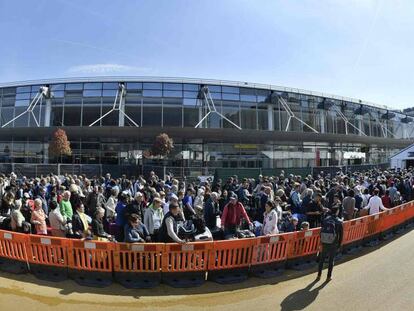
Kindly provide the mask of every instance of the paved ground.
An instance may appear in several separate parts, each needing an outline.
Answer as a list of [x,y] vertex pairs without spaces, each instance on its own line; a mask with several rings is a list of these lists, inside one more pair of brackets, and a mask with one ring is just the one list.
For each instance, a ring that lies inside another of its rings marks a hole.
[[106,289],[96,289],[77,286],[73,281],[53,283],[39,281],[30,275],[19,275],[0,274],[0,311],[15,310],[75,310],[79,307],[89,311],[100,310],[224,310],[228,311],[257,310],[350,310],[354,311],[361,310],[414,310],[414,230],[386,244],[364,255],[337,265],[334,271],[334,278],[330,283],[314,282],[315,274],[297,273],[290,273],[282,279],[263,280],[252,278],[242,284],[223,286],[208,282],[201,287],[193,289],[173,289],[164,285],[151,290],[127,290],[116,284]]

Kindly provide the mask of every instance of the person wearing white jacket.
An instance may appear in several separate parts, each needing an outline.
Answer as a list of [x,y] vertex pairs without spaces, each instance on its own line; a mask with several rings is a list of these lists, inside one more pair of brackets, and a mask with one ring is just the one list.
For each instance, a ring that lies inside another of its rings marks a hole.
[[279,233],[278,226],[278,215],[276,209],[276,204],[272,201],[267,201],[265,205],[264,220],[263,224],[262,233],[264,235],[270,235],[277,234]]
[[384,207],[381,199],[379,196],[379,190],[377,189],[375,189],[373,193],[373,196],[370,198],[368,203],[366,207],[363,208],[369,210],[369,215],[377,214],[378,213],[379,213],[381,209],[383,211],[388,209]]

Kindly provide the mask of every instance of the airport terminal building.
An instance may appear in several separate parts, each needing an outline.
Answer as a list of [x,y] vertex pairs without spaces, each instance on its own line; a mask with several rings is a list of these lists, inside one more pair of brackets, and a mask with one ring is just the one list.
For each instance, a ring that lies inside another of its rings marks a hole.
[[157,135],[164,132],[174,139],[175,149],[164,162],[167,166],[209,173],[216,168],[294,168],[362,164],[375,164],[387,162],[391,155],[414,142],[414,119],[400,111],[354,99],[297,89],[254,83],[212,80],[176,78],[123,77],[98,77],[92,78],[54,79],[0,84],[0,163],[48,164],[51,160],[48,155],[48,143],[57,127],[66,130],[74,154],[64,159],[66,163],[90,165],[142,165],[142,153],[149,148]]

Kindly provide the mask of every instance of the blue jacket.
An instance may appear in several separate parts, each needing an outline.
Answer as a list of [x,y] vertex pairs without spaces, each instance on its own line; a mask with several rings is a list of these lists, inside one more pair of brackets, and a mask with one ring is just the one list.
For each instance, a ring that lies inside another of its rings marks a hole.
[[125,238],[125,242],[130,243],[145,242],[145,238],[150,235],[146,227],[142,222],[136,229],[128,224],[125,225],[124,230]]
[[117,215],[116,216],[116,225],[120,227],[124,227],[127,222],[126,219],[124,211],[126,207],[126,204],[122,203],[124,202],[119,201],[116,206],[115,209]]

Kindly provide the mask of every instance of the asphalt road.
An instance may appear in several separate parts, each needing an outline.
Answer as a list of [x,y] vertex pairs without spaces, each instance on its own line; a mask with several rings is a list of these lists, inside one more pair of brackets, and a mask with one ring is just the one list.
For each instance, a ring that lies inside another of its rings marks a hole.
[[82,308],[89,311],[100,310],[217,310],[236,311],[249,310],[350,310],[354,311],[361,310],[414,310],[414,230],[374,250],[364,251],[365,255],[341,262],[335,268],[332,282],[324,283],[324,279],[315,283],[315,273],[305,272],[289,272],[281,279],[264,280],[252,278],[244,283],[224,286],[208,282],[203,286],[192,289],[174,289],[164,285],[150,290],[128,290],[116,284],[104,289],[97,289],[78,286],[72,281],[54,283],[39,281],[31,275],[21,275],[17,276],[3,273],[0,274],[0,311],[35,310],[74,310]]

